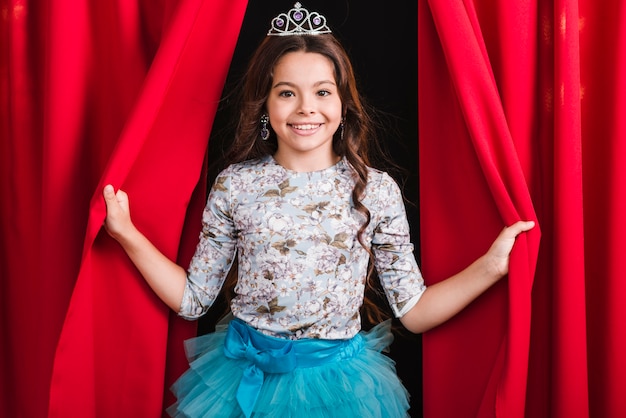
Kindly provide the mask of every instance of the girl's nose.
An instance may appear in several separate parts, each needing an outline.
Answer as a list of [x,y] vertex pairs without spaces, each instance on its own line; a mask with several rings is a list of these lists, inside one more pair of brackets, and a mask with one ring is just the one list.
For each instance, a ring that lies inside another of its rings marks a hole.
[[308,97],[304,96],[306,97],[301,97],[300,103],[299,104],[298,113],[305,115],[312,114],[316,113],[315,112],[314,100],[312,98]]

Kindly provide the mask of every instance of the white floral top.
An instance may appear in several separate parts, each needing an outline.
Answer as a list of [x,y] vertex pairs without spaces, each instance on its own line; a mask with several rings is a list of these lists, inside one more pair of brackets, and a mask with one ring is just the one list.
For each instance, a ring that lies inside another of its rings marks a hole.
[[[238,280],[231,306],[232,314],[266,334],[290,339],[307,338],[342,339],[353,337],[360,329],[359,309],[363,301],[368,254],[358,241],[356,234],[364,217],[352,207],[353,170],[345,158],[332,167],[320,171],[305,173],[291,171],[279,165],[271,156],[232,165],[220,173],[212,188],[203,215],[203,227],[195,254],[188,270],[188,278],[179,315],[192,320],[204,314],[216,299],[236,254],[238,254]],[[416,303],[426,288],[414,256],[405,209],[399,188],[389,174],[370,168],[364,203],[371,213],[371,221],[364,237],[366,242],[374,251],[376,268],[395,316],[402,316]]]

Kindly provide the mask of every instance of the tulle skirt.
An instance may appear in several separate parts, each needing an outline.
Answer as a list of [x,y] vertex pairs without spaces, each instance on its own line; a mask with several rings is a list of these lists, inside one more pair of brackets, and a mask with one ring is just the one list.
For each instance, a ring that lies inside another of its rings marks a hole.
[[[353,338],[334,343],[326,340],[300,340],[289,342],[286,349],[286,341],[262,334],[237,319],[217,326],[216,332],[193,338],[184,343],[190,367],[170,388],[178,400],[166,410],[173,417],[241,418],[246,417],[307,418],[350,417],[367,418],[408,418],[409,394],[396,375],[395,362],[382,352],[392,343],[389,319],[368,331],[363,331]],[[257,355],[266,348],[270,351],[290,352],[291,358],[277,356],[273,361],[266,358],[251,360],[250,353]],[[269,371],[264,365],[268,363],[279,369]],[[250,346],[240,346],[243,340],[249,341]],[[234,345],[230,343],[235,339],[239,342]]]

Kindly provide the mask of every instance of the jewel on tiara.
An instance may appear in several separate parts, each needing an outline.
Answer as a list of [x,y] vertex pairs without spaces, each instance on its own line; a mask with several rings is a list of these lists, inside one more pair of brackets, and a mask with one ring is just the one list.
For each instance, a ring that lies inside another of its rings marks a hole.
[[300,3],[296,2],[293,8],[286,13],[281,13],[271,21],[271,27],[267,34],[269,36],[307,35],[313,35],[331,33],[331,31],[327,25],[325,17],[316,12],[310,12],[306,9],[302,7]]

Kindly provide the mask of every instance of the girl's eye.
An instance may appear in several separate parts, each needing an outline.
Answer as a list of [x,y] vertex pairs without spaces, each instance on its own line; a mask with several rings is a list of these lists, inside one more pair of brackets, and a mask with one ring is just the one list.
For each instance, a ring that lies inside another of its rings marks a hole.
[[289,91],[283,91],[279,93],[279,96],[284,97],[290,97],[294,96],[293,92]]
[[324,96],[323,97],[327,96],[331,94],[330,91],[326,90],[322,90],[318,92],[319,97],[320,96]]

